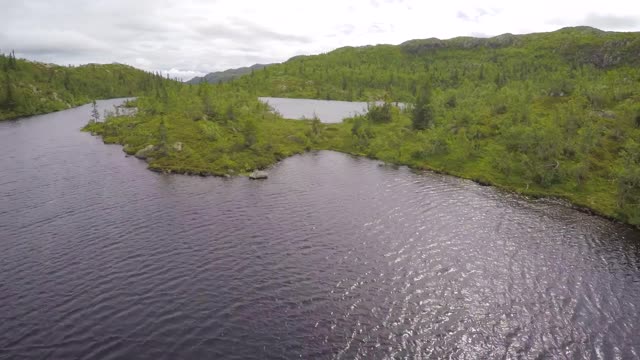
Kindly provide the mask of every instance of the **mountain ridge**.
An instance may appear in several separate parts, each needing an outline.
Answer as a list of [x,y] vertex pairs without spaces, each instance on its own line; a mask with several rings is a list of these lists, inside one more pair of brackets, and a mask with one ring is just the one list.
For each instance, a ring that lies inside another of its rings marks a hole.
[[255,64],[250,66],[246,67],[235,68],[229,69],[223,71],[211,72],[201,77],[195,77],[185,82],[185,83],[190,84],[198,84],[202,82],[206,82],[214,84],[222,82],[230,81],[240,76],[244,75],[249,74],[253,71],[259,70],[274,64]]

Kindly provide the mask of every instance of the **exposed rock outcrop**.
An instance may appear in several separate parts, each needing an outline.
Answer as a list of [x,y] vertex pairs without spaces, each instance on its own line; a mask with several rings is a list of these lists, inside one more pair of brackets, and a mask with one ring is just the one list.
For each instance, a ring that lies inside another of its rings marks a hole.
[[146,147],[138,151],[134,156],[139,159],[143,159],[143,160],[147,159],[151,152],[152,152],[155,150],[155,146],[153,145],[147,145]]

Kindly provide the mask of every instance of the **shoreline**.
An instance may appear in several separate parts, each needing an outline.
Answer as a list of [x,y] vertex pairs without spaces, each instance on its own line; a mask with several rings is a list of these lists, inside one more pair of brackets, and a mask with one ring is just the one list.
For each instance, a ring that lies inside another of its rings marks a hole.
[[[516,194],[531,199],[540,199],[557,200],[561,201],[563,205],[584,213],[601,217],[613,222],[627,226],[640,231],[640,226],[626,222],[615,216],[615,214],[609,214],[604,211],[594,208],[582,203],[578,200],[574,200],[570,196],[554,193],[533,190],[519,189],[515,187],[503,185],[464,174],[428,166],[427,164],[421,167],[412,166],[408,164],[394,163],[383,163],[395,166],[405,166],[412,170],[425,171],[471,181],[481,186],[492,187],[512,194]],[[373,160],[382,160],[370,157],[363,154],[355,154],[334,150],[327,151],[335,151],[355,156],[362,157]]]
[[[312,151],[333,151],[357,157],[380,161],[390,165],[399,166],[405,166],[413,170],[426,171],[472,181],[482,186],[490,186],[500,190],[519,195],[532,199],[546,199],[563,201],[564,205],[580,212],[601,217],[613,222],[626,225],[631,228],[640,230],[640,226],[624,221],[614,213],[592,206],[580,199],[569,194],[564,194],[536,189],[528,189],[502,184],[470,174],[439,168],[424,162],[417,165],[399,162],[386,161],[366,154],[333,148],[311,147],[311,148],[278,157],[275,162],[248,171],[228,172],[217,172],[210,169],[196,168],[185,165],[164,165],[154,164],[146,159],[139,159],[146,162],[148,170],[158,173],[206,177],[211,176],[225,178],[240,176],[248,176],[251,171],[256,170],[264,170],[291,156],[302,154]],[[133,157],[134,153],[124,151],[124,144],[117,142],[106,142],[101,133],[88,132],[93,136],[100,136],[104,144],[118,144],[128,157]],[[0,122],[7,121],[17,121],[21,118],[43,115],[68,110],[62,109],[54,111],[8,119],[0,120]],[[75,106],[78,107],[90,104],[90,102]],[[131,99],[128,97],[114,99]],[[98,99],[102,100],[114,100],[112,99]]]
[[[88,100],[88,101],[75,104],[69,104],[70,106],[66,108],[62,108],[54,110],[48,111],[38,112],[30,114],[24,114],[8,117],[4,117],[0,113],[0,123],[6,121],[17,121],[23,118],[30,118],[35,116],[46,115],[64,111],[73,109],[81,107],[87,105],[91,104],[94,100]],[[124,106],[124,103],[128,100],[136,99],[138,97],[132,96],[124,96],[126,97],[106,98],[96,98],[95,101],[121,100],[124,100],[120,106]]]
[[[640,226],[635,225],[624,221],[612,214],[606,212],[582,203],[579,199],[575,199],[565,194],[561,194],[530,189],[521,189],[511,186],[507,186],[466,174],[456,172],[434,167],[427,164],[421,164],[421,166],[413,166],[409,164],[388,162],[365,154],[338,150],[334,149],[313,148],[302,152],[292,154],[279,159],[275,162],[265,167],[257,168],[254,170],[265,170],[281,161],[295,155],[302,155],[310,152],[319,151],[332,151],[356,157],[368,159],[374,161],[381,161],[385,164],[396,166],[405,166],[410,169],[420,171],[426,171],[471,181],[481,186],[489,186],[506,192],[523,196],[529,199],[538,199],[559,200],[566,206],[580,212],[600,217],[616,223],[624,225],[634,229],[640,230]],[[248,177],[250,172],[231,173],[219,173],[190,167],[154,165],[146,159],[137,159],[147,163],[147,169],[154,172],[169,175],[175,174],[178,175],[208,177],[208,176],[224,178],[239,177]],[[132,154],[125,152],[129,158],[134,156]],[[124,144],[116,143],[121,146],[124,152]],[[100,136],[100,133],[93,136]]]

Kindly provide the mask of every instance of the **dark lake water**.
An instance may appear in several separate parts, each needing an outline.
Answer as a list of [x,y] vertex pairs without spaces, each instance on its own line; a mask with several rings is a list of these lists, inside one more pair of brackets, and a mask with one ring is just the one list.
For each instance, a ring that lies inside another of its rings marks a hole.
[[[267,181],[162,175],[146,170],[145,162],[125,157],[120,146],[104,145],[100,139],[78,131],[90,114],[89,105],[63,112],[0,123],[0,355],[0,359],[348,359],[510,358],[631,359],[640,357],[640,234],[626,227],[547,201],[532,201],[452,177],[379,166],[377,162],[333,152],[318,152],[290,158],[272,167]],[[101,106],[110,106],[116,101],[102,101]]]

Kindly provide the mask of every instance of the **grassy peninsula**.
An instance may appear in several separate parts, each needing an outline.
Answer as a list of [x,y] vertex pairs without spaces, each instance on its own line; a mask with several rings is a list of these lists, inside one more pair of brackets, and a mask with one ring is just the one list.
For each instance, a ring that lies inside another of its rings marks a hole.
[[[323,55],[299,57],[256,71],[228,83],[213,85],[154,84],[153,96],[140,97],[136,116],[111,118],[105,122],[88,125],[87,129],[101,135],[106,142],[123,144],[128,154],[143,152],[151,169],[192,174],[238,174],[265,167],[291,154],[316,149],[336,150],[419,168],[437,170],[530,195],[562,197],[600,213],[634,225],[640,225],[640,34],[603,32],[593,28],[568,28],[550,33],[500,36],[486,39],[469,38],[413,40],[397,46],[385,45],[339,49]],[[315,120],[299,121],[285,120],[273,114],[257,100],[257,96],[274,96],[345,100],[386,101],[367,115],[346,120],[343,124],[322,124]],[[405,112],[391,106],[395,100],[412,104]]]

